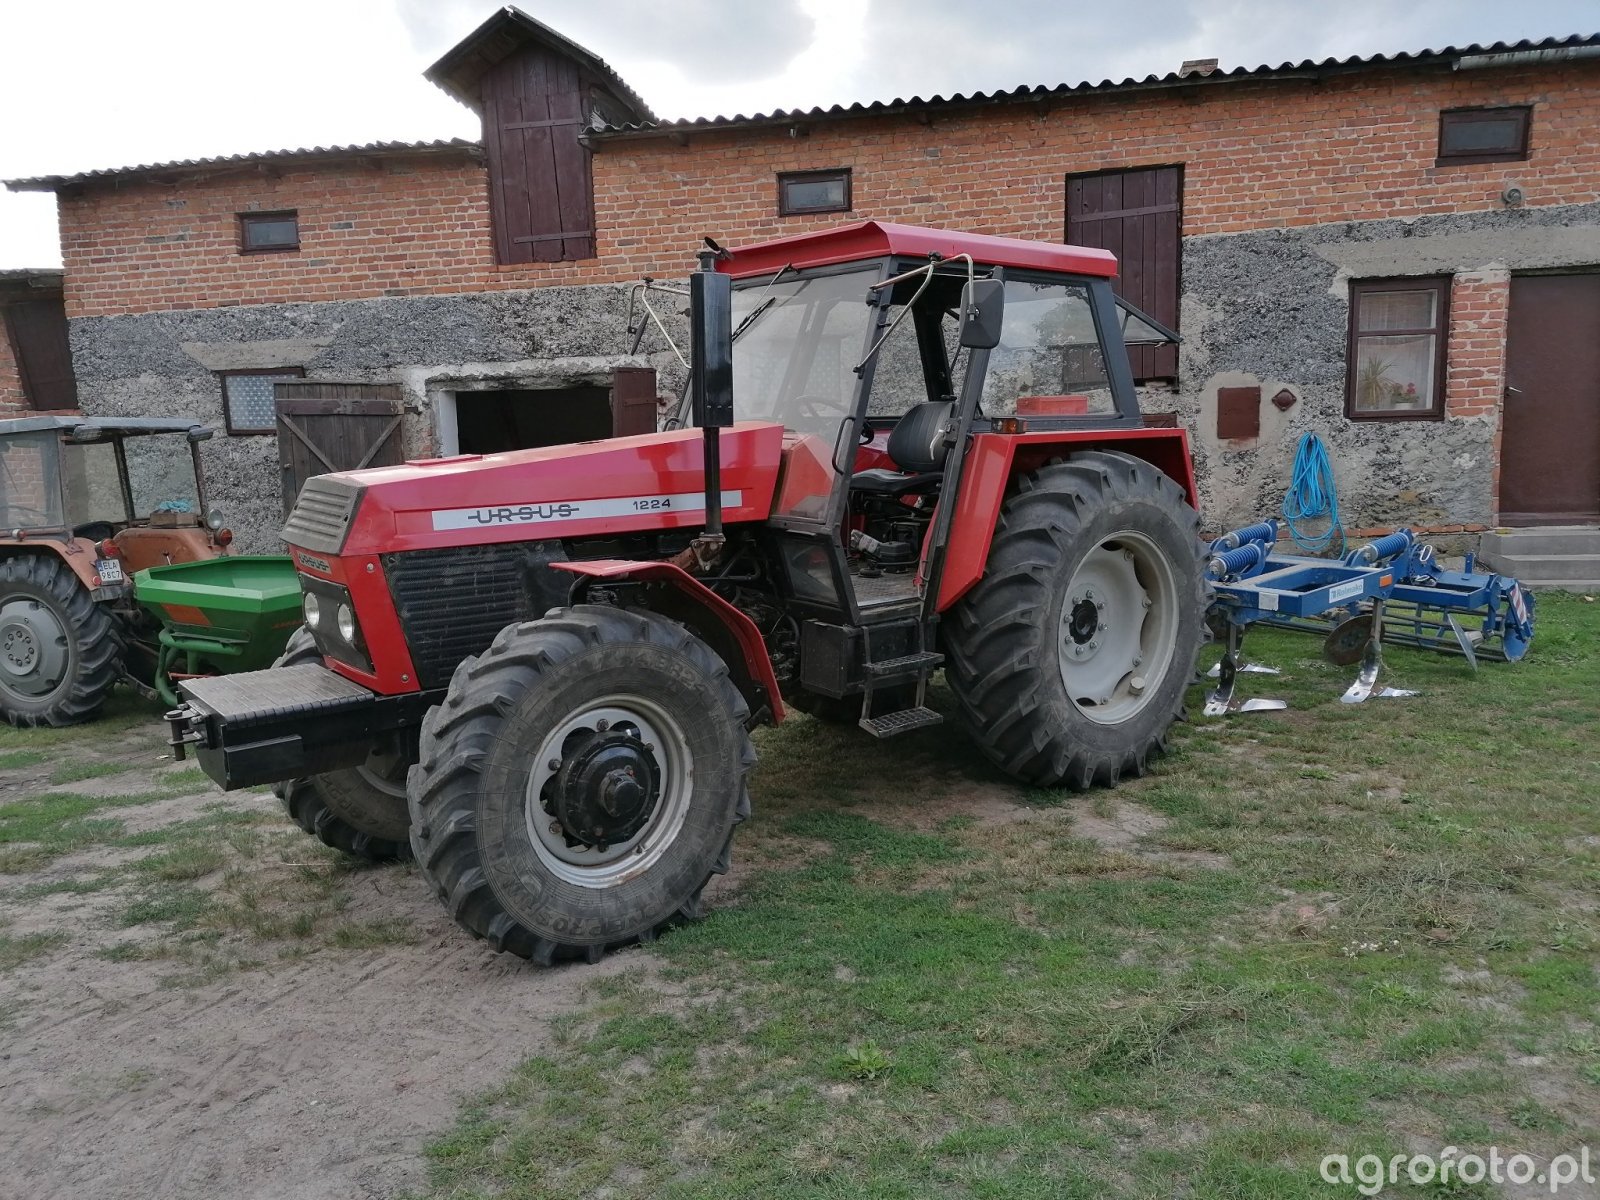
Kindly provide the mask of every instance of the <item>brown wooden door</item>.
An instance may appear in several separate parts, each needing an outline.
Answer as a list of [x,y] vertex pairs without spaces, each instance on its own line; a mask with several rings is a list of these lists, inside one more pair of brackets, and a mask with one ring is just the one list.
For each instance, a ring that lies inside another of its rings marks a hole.
[[18,300],[4,306],[5,325],[21,380],[23,393],[32,408],[40,410],[74,409],[77,401],[68,337],[68,329],[62,298],[58,296]]
[[1511,284],[1500,479],[1500,519],[1507,524],[1551,524],[1600,519],[1600,274],[1514,276]]
[[658,421],[656,374],[653,368],[623,368],[615,368],[611,392],[612,436],[623,436],[656,432]]
[[[1179,329],[1179,306],[1183,172],[1179,165],[1067,176],[1066,243],[1108,249],[1117,256],[1119,268],[1114,290],[1121,297],[1173,330]],[[1177,347],[1176,346],[1130,347],[1130,360],[1135,381],[1177,378]]]
[[333,472],[399,464],[403,459],[401,422],[403,410],[399,387],[391,385],[288,381],[275,384],[275,397],[284,512],[287,517],[307,478]]

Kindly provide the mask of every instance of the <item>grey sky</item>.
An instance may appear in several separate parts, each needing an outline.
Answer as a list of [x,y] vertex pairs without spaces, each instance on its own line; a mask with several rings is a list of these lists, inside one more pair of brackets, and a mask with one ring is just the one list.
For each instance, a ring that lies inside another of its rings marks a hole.
[[[607,59],[662,117],[695,116],[1165,73],[1187,58],[1218,57],[1225,67],[1600,31],[1600,5],[1591,0],[1340,0],[1127,0],[1112,4],[1074,0],[766,0],[522,0],[525,10]],[[272,6],[224,4],[208,0],[95,0],[29,5],[0,1],[0,178],[317,144],[478,135],[475,117],[422,79],[421,70],[495,10],[486,0],[276,0]],[[58,264],[52,198],[0,193],[0,267]]]

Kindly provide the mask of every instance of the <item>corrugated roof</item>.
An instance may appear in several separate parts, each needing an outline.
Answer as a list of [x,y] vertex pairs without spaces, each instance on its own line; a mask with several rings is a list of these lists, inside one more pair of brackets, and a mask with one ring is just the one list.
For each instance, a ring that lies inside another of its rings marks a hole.
[[93,170],[70,175],[53,175],[6,180],[5,186],[12,191],[55,191],[66,186],[155,174],[229,168],[262,164],[310,162],[362,155],[417,156],[452,153],[482,154],[481,144],[465,139],[453,139],[413,142],[384,141],[353,145],[300,148]]
[[1392,54],[1323,59],[1184,75],[1174,72],[1165,75],[1072,84],[1023,86],[1008,90],[932,96],[760,113],[606,125],[591,131],[597,137],[648,137],[766,125],[876,116],[943,108],[971,107],[1160,88],[1203,86],[1283,78],[1305,78],[1399,66],[1433,66],[1447,64],[1462,68],[1553,63],[1600,54],[1600,34],[1595,34],[1422,50]]

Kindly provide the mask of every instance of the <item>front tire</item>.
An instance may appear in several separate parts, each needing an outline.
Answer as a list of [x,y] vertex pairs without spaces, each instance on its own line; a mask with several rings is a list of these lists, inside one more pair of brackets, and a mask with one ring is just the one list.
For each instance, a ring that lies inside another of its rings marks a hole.
[[504,629],[485,653],[458,666],[445,701],[424,720],[420,761],[410,778],[413,845],[420,868],[459,924],[498,950],[547,964],[559,958],[599,958],[608,947],[652,938],[665,924],[701,916],[701,892],[711,876],[728,870],[733,830],[750,812],[746,777],[756,758],[745,728],[749,710],[719,656],[682,626],[645,611],[578,605]]
[[[403,750],[404,742],[398,739],[374,747],[363,765],[277,783],[273,789],[291,818],[301,829],[336,850],[378,863],[410,858],[409,815],[405,790],[407,773],[416,756]],[[323,661],[309,630],[303,626],[291,636],[275,668]]]
[[946,628],[947,678],[955,694],[963,724],[988,758],[1020,781],[1045,786],[1113,786],[1125,775],[1141,775],[1165,746],[1170,726],[1179,718],[1201,636],[1206,584],[1196,549],[1199,517],[1176,482],[1143,460],[1121,453],[1088,450],[1024,476],[1001,511],[984,578],[962,599]]
[[116,621],[103,607],[96,605],[78,577],[54,554],[36,553],[13,557],[0,564],[0,711],[13,726],[66,726],[94,718],[122,671],[123,647]]

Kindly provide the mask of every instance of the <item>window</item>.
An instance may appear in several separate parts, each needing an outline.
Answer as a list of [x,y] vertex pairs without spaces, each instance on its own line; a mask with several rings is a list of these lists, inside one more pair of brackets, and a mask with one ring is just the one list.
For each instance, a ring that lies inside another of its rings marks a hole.
[[284,366],[262,369],[217,372],[221,381],[226,428],[229,434],[268,434],[277,432],[276,414],[273,384],[281,381],[304,378],[304,368]]
[[300,248],[297,213],[289,212],[239,214],[240,230],[240,252],[245,254],[267,252],[294,251]]
[[851,169],[782,173],[778,175],[778,210],[780,216],[835,212],[848,212],[851,208]]
[[[1110,250],[1118,258],[1118,274],[1112,285],[1117,295],[1172,330],[1178,330],[1181,275],[1183,168],[1175,165],[1069,175],[1066,180],[1065,240],[1069,244]],[[1178,365],[1177,346],[1164,342],[1128,346],[1130,363],[1136,383],[1177,379]]]
[[1000,344],[991,350],[981,403],[981,415],[991,417],[1017,413],[1029,398],[1042,398],[1066,404],[1062,411],[1087,415],[1113,415],[1115,409],[1088,289],[1082,286],[1008,279],[1005,283],[1005,320]]
[[1531,108],[1526,106],[1446,110],[1441,112],[1437,166],[1524,160],[1528,159],[1528,142]]
[[1443,416],[1444,372],[1450,278],[1442,277],[1358,282],[1352,284],[1346,413],[1350,418],[1437,419]]

